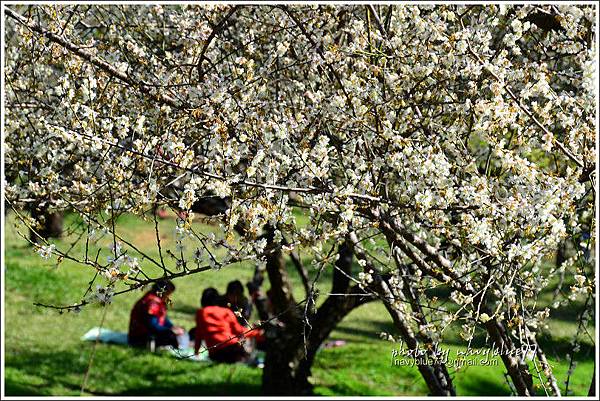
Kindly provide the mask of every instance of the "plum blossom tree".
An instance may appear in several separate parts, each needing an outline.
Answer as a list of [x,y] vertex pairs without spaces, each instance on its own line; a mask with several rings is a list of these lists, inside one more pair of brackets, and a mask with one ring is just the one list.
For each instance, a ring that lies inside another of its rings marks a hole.
[[[423,350],[431,362],[417,366],[432,394],[455,395],[449,371],[435,351],[451,328],[458,328],[466,344],[480,334],[499,350],[516,394],[535,395],[534,376],[546,394],[561,395],[558,382],[537,339],[556,308],[584,299],[581,321],[586,328],[595,311],[594,259],[583,248],[556,266],[545,262],[566,238],[591,250],[595,243],[596,135],[596,10],[593,6],[553,5],[244,6],[240,5],[59,5],[12,6],[5,9],[6,37],[5,197],[26,227],[35,230],[39,222],[22,212],[33,202],[55,212],[71,210],[83,217],[80,241],[92,243],[101,231],[114,238],[106,264],[103,253],[78,255],[42,241],[37,247],[41,256],[71,259],[89,267],[100,287],[90,287],[81,302],[63,308],[70,310],[141,287],[161,277],[181,277],[243,261],[255,263],[269,276],[275,313],[285,326],[271,342],[263,377],[267,394],[304,394],[310,391],[310,369],[319,345],[348,312],[371,298],[384,303],[398,332],[391,334],[414,350]],[[158,259],[149,256],[115,230],[114,218],[125,213],[156,220],[156,204],[190,212],[178,222],[178,249],[163,250],[157,228]],[[226,205],[213,215],[222,231],[216,237],[195,231],[191,224],[193,206],[215,197]],[[304,278],[306,300],[298,301],[293,296],[284,256],[288,254]],[[537,301],[558,275],[562,277],[551,306]],[[311,281],[296,253],[306,250],[313,256]],[[333,269],[332,289],[328,292],[318,278],[325,269]],[[311,219],[308,227],[298,225],[293,210],[301,210]],[[186,237],[198,243],[192,252],[181,245]],[[444,300],[432,295],[439,288],[451,294]],[[155,265],[161,276],[150,275],[144,265]]]

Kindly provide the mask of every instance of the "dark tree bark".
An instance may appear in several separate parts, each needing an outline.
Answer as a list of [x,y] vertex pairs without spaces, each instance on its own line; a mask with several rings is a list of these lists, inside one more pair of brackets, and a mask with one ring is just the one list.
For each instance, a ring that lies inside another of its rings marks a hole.
[[306,347],[306,357],[300,361],[297,375],[298,381],[312,388],[308,380],[311,375],[311,369],[318,351],[321,345],[329,336],[335,328],[353,309],[375,299],[357,286],[353,286],[349,292],[350,296],[328,297],[318,310],[311,322],[312,328],[309,335]]
[[[438,361],[434,353],[430,351],[428,356],[435,361],[428,369],[426,374],[435,376],[435,380],[427,384],[432,395],[455,396],[456,394],[450,375],[445,364]],[[409,265],[401,265],[397,259],[397,263],[404,281],[403,292],[404,298],[408,301],[413,312],[420,326],[426,326],[428,323],[425,313],[421,305],[421,298],[414,290],[412,284],[408,278],[414,275],[414,269]],[[416,336],[422,344],[426,344],[426,348],[430,350],[438,344],[430,337],[419,331]],[[400,294],[394,294],[396,298]]]
[[31,217],[40,223],[41,227],[36,228],[35,232],[30,229],[30,240],[34,243],[39,243],[50,238],[59,238],[62,236],[63,228],[63,214],[58,212],[48,212],[46,208],[42,207],[33,207],[31,210]]
[[[310,285],[307,271],[302,262],[300,256],[296,252],[292,251],[290,254],[290,258],[300,277],[306,294],[308,294],[310,290]],[[284,236],[283,241],[283,245],[289,245],[287,241]]]
[[556,252],[555,265],[557,268],[561,266],[567,259],[567,240],[565,240],[560,243]]
[[[533,388],[533,380],[526,363],[519,358],[515,357],[516,353],[514,352],[516,348],[509,336],[503,323],[493,319],[485,323],[486,330],[494,343],[501,352],[501,358],[517,391],[519,396],[532,396],[536,394]],[[482,312],[493,313],[486,308],[482,308]]]
[[330,295],[316,311],[305,316],[303,308],[298,307],[293,298],[282,257],[278,251],[268,258],[267,269],[272,287],[272,301],[275,306],[275,314],[282,314],[282,320],[285,325],[268,344],[263,375],[263,394],[268,395],[312,395],[313,388],[310,382],[311,368],[321,344],[325,341],[336,326],[355,308],[374,299],[357,286],[349,288],[352,259],[352,249],[348,242],[340,244],[338,251],[340,256],[337,262],[332,281],[332,294],[349,294],[348,296]]
[[[265,296],[260,296],[257,300],[257,309],[262,321],[266,321],[275,316],[282,325],[268,324],[264,327],[267,340],[266,345],[265,365],[263,371],[263,377],[262,390],[265,395],[308,395],[312,393],[312,389],[307,380],[298,380],[297,373],[300,362],[304,357],[303,316],[301,307],[294,298],[283,255],[278,244],[274,242],[274,228],[265,226],[265,237],[267,241],[266,253],[267,257],[266,270],[271,285],[269,300],[272,307],[272,311],[267,311]],[[193,205],[192,210],[209,216],[217,215],[226,213],[231,204],[227,198],[209,197],[197,202]],[[240,235],[245,235],[246,229],[242,223],[238,223],[235,228]]]
[[372,295],[367,293],[357,285],[350,288],[350,280],[353,256],[353,247],[350,241],[339,244],[338,253],[339,257],[336,262],[332,280],[331,294],[348,294],[347,296],[337,295],[330,295],[310,318],[310,330],[306,340],[305,355],[298,367],[297,380],[305,385],[310,386],[308,379],[311,375],[311,369],[317,353],[321,345],[329,336],[338,324],[355,308],[374,299]]
[[302,357],[303,340],[302,331],[302,313],[293,296],[292,290],[281,251],[277,244],[273,242],[273,229],[267,228],[267,238],[268,242],[266,270],[271,284],[270,299],[273,306],[273,312],[284,325],[276,329],[275,334],[267,337],[267,347],[263,372],[262,392],[266,395],[306,395],[311,393],[311,389],[308,383],[301,383],[296,380],[296,371]]
[[[455,395],[455,391],[453,387],[451,379],[444,364],[438,363],[433,364],[417,364],[418,369],[430,391],[430,395],[437,396],[446,396]],[[415,334],[411,329],[409,324],[401,313],[389,302],[383,302],[386,308],[407,347],[411,350],[419,350],[419,342]],[[385,299],[392,297],[391,292],[383,280],[376,280],[375,284],[381,296]]]

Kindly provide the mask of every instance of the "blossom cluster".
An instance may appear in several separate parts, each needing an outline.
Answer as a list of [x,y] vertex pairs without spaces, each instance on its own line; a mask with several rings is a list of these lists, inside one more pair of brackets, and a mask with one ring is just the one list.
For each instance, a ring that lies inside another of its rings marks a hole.
[[[462,5],[325,6],[184,5],[144,6],[94,5],[83,8],[68,5],[13,7],[21,18],[8,19],[6,58],[5,193],[12,204],[26,208],[31,200],[47,202],[49,210],[74,210],[86,219],[99,213],[131,213],[145,218],[159,204],[190,215],[195,204],[213,196],[227,199],[230,208],[219,217],[219,235],[194,234],[185,218],[176,224],[176,268],[207,263],[215,269],[242,259],[263,263],[268,241],[261,237],[263,226],[273,227],[284,251],[308,249],[317,261],[336,262],[328,257],[325,244],[344,241],[350,233],[378,239],[355,277],[366,288],[377,274],[392,272],[391,287],[398,294],[413,287],[419,297],[429,288],[446,285],[452,289],[451,301],[458,306],[465,339],[471,339],[474,327],[494,319],[506,322],[513,332],[541,327],[549,312],[535,301],[561,267],[567,271],[571,299],[594,292],[593,261],[579,256],[556,269],[547,269],[547,260],[564,241],[595,235],[592,188],[595,182],[596,59],[594,7],[567,5]],[[109,281],[121,276],[123,265],[136,274],[142,267],[133,248],[126,254],[114,250],[104,274]],[[431,322],[415,329],[436,339],[458,315],[431,310]],[[396,261],[415,265],[409,283],[400,270],[389,268]],[[305,227],[296,221],[295,210],[304,210],[310,221]],[[542,14],[558,25],[551,28],[537,22]],[[46,245],[38,251],[46,259],[56,250]],[[198,243],[189,253],[183,245],[188,238]],[[226,249],[219,261],[210,250]],[[92,227],[112,233],[110,225]],[[490,310],[481,312],[482,298]]]

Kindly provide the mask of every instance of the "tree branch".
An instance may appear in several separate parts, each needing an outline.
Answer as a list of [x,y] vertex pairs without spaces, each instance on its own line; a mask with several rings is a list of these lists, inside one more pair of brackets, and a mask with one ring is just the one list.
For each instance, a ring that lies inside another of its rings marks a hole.
[[201,67],[202,63],[205,58],[205,54],[207,50],[215,36],[223,30],[226,26],[226,24],[230,18],[240,7],[239,5],[235,5],[228,13],[212,30],[209,36],[206,40],[201,50],[197,64],[200,80],[203,80],[204,72]]
[[168,105],[176,109],[182,109],[190,106],[180,104],[170,97],[166,95],[157,93],[151,90],[150,86],[143,82],[138,82],[102,59],[82,49],[73,43],[31,21],[29,21],[24,17],[10,9],[6,7],[5,11],[7,15],[37,33],[45,37],[52,42],[57,44],[73,53],[99,68],[111,76],[138,89],[143,94],[160,103]]

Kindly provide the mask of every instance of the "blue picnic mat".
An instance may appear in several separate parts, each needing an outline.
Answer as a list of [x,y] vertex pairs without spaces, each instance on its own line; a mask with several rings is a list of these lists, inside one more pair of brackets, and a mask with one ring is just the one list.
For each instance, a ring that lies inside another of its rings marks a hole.
[[104,328],[94,327],[84,334],[81,338],[82,341],[98,341],[104,343],[128,345],[128,337],[127,333],[114,331],[109,329]]
[[[84,334],[81,338],[82,341],[97,341],[109,344],[128,345],[128,337],[127,333],[115,331],[106,328],[94,327]],[[190,347],[176,348],[168,346],[163,348],[170,354],[177,358],[205,362],[211,362],[208,356],[208,352],[202,352],[197,356],[194,355],[194,349]]]

